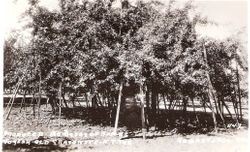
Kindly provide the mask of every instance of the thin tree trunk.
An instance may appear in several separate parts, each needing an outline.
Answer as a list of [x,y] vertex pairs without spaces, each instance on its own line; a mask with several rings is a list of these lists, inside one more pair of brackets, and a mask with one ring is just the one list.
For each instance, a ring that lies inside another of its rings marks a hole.
[[198,116],[196,113],[195,107],[194,100],[195,99],[191,98],[193,110],[198,124],[200,124]]
[[[14,96],[13,94],[7,105],[6,109],[10,108],[9,109],[9,111],[11,110],[12,106],[13,103],[19,88],[21,83],[22,79],[17,83],[15,90],[14,91]],[[6,119],[8,119],[7,116]],[[10,112],[8,112],[8,113],[9,113]],[[7,113],[7,115],[8,115],[8,114]]]
[[38,108],[38,120],[40,118],[41,108],[41,70],[40,68],[39,75],[39,91],[38,104],[37,102],[38,106],[37,104]]
[[32,103],[33,115],[35,118],[35,109],[36,111],[35,106],[35,100],[36,100],[34,96],[34,92],[32,98]]
[[156,96],[157,110],[157,114],[161,113],[160,112],[160,105],[159,94],[158,92]]
[[221,114],[224,118],[223,111],[223,107],[221,103],[221,99],[222,101],[224,97],[221,97],[219,101],[218,99],[217,105],[218,103],[218,108],[221,113]]
[[121,105],[121,101],[123,86],[123,80],[120,84],[119,92],[118,99],[117,109],[115,123],[114,133],[117,133],[118,124],[119,120],[120,109]]
[[185,130],[187,130],[187,122],[188,124],[187,119],[187,107],[188,99],[185,97],[183,97],[183,115],[185,124],[184,125]]
[[91,104],[91,108],[92,107],[96,108],[98,106],[96,101],[96,97],[95,86],[94,87],[95,83],[96,82],[93,82],[90,92],[90,100],[89,100]]
[[104,93],[100,93],[100,99],[104,107],[107,107],[107,102],[106,101],[105,94]]
[[10,104],[10,106],[5,119],[7,120],[11,112],[12,107],[17,93],[21,84],[22,80],[23,80],[24,76],[23,76],[17,85],[16,89],[15,90],[14,95],[10,101],[9,102],[6,109],[7,109],[9,104]]
[[168,108],[170,111],[172,104],[173,106],[173,98],[171,94],[170,97],[168,95],[167,98],[169,102],[169,106]]
[[[239,116],[238,115],[237,103],[235,102],[237,102],[236,95],[236,91],[234,85],[233,88],[234,86],[234,91],[235,91],[233,95],[232,92],[231,87],[228,88],[230,89],[229,92],[231,94],[229,94],[231,98],[231,100],[233,107],[236,117],[237,120],[235,121],[238,123]],[[222,105],[226,105],[225,102],[223,101],[224,104]],[[226,106],[224,107],[228,108]],[[232,119],[233,119],[233,118],[231,115]],[[229,111],[228,109],[227,111]]]
[[146,106],[148,110],[150,106],[149,104],[149,100],[150,96],[149,95],[149,88],[147,86],[146,97]]
[[149,86],[147,82],[145,83],[147,83],[146,90],[146,95],[145,93],[146,99],[146,115],[145,122],[146,120],[147,131],[149,131],[149,117],[150,103],[149,102],[150,98],[150,94],[148,93],[150,93],[149,89],[148,85]]
[[75,102],[75,97],[72,97],[71,101],[72,99],[72,104],[73,108],[76,107]]
[[[176,100],[172,100],[171,98],[172,102],[172,108],[169,108],[174,110],[175,108],[176,106],[177,107],[178,101]],[[177,108],[176,108],[176,109],[177,109]]]
[[89,105],[89,102],[87,93],[84,93],[86,102],[86,106],[88,109]]
[[[212,84],[209,74],[209,73],[207,70],[206,73],[208,81],[208,92],[210,105],[212,109],[212,114],[214,125],[215,132],[217,132],[217,122],[214,110],[214,107],[213,102],[214,104],[213,97],[213,89],[214,91]],[[207,58],[207,53],[204,45],[203,44],[204,57],[205,63],[207,68],[209,68]]]
[[[220,108],[219,104],[218,105],[218,112],[222,121],[224,128],[226,128],[225,121]],[[222,101],[222,99],[221,100],[217,100],[215,98],[216,98],[214,94],[213,98],[214,96],[215,105],[216,105],[216,100],[217,102],[218,103],[220,102],[218,101]],[[224,97],[219,97],[222,98],[223,98]],[[222,96],[224,95],[219,95]]]
[[64,94],[62,95],[63,101],[64,103],[66,108],[68,108],[68,105],[65,99],[65,95]]
[[216,112],[217,117],[219,114],[219,108],[218,110],[216,99],[214,97],[213,95],[214,104]]
[[[209,100],[210,102],[210,106],[212,110],[212,114],[214,126],[215,132],[217,132],[217,122],[214,109],[213,102],[211,101],[211,97]],[[210,91],[209,90],[209,92],[210,92]]]
[[21,113],[23,105],[24,103],[25,105],[26,97],[26,92],[25,90],[23,98],[21,103],[20,112]]
[[91,99],[92,107],[96,108],[100,107],[99,106],[97,102],[97,98],[95,93],[94,95],[92,95]]
[[204,111],[206,114],[206,101],[202,101],[204,102],[203,105]]
[[241,121],[243,116],[242,111],[241,98],[241,92],[239,78],[238,65],[237,63],[236,68],[236,70],[237,74],[236,72],[237,77],[237,81],[238,91],[238,98],[239,102],[240,114],[240,119]]
[[187,105],[188,99],[187,101],[186,97],[183,97],[183,112],[185,113],[187,110]]
[[[221,102],[222,115],[224,116],[225,115],[224,110],[224,106]],[[223,98],[223,100],[222,103],[224,100]]]
[[234,95],[235,101],[234,99],[233,105],[235,109],[234,110],[237,117],[239,120],[239,112],[237,98],[237,92],[236,87],[234,87],[234,91],[235,91]]
[[157,95],[155,87],[152,88],[151,99],[151,104],[152,112],[150,118],[150,122],[151,120],[152,125],[155,125],[156,109],[156,99],[157,101],[156,97],[157,99],[156,95]]
[[112,117],[113,119],[112,115],[113,111],[112,98],[110,91],[109,89],[109,93],[107,90],[107,98],[109,113],[109,119],[110,127],[112,124]]
[[[222,103],[225,107],[232,119],[234,119],[233,116],[230,111],[228,107],[225,102],[226,101],[222,101]],[[238,124],[239,123],[238,120],[237,115],[235,118],[236,123]],[[235,110],[235,112],[236,112],[236,111]]]
[[97,94],[96,92],[96,95],[101,107],[105,107],[104,106],[101,99],[98,92]]
[[142,97],[144,97],[143,93],[144,95],[143,91],[143,87],[141,83],[140,85],[140,94],[141,100],[140,98],[141,102],[141,113],[142,127],[142,131],[144,141],[146,138],[146,131],[145,120],[144,105],[144,98]]
[[164,102],[165,112],[167,109],[166,102],[164,93],[162,93],[162,97]]
[[51,106],[52,109],[52,113],[55,114],[56,112],[55,103],[54,99],[55,100],[54,96],[52,96],[48,98],[48,101]]
[[59,88],[59,128],[61,125],[61,115],[62,101],[62,83],[60,83]]
[[47,97],[46,105],[46,109],[49,102],[49,97]]
[[[209,104],[205,102],[205,104],[212,112],[212,108],[208,105]],[[204,107],[205,107],[205,106],[204,105]]]

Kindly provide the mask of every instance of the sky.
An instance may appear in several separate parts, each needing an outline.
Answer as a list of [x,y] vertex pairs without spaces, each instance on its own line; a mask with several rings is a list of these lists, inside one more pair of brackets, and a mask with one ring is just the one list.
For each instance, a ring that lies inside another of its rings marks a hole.
[[[244,27],[247,27],[247,0],[218,0],[220,1],[212,0],[193,0],[194,5],[196,6],[197,12],[200,12],[201,14],[217,24],[202,26],[197,26],[196,30],[201,37],[207,36],[218,39],[225,39],[233,34],[237,31],[244,29]],[[5,15],[5,26],[4,28],[6,33],[9,33],[10,30],[16,28],[22,28],[23,22],[19,23],[17,20],[21,18],[21,14],[28,8],[28,4],[27,0],[6,0],[5,7],[6,8]],[[46,7],[52,11],[58,9],[58,4],[57,0],[41,0],[41,5]],[[188,0],[177,0],[176,6],[181,7]],[[118,8],[121,0],[116,0],[115,4]],[[169,0],[158,0],[163,3],[167,4]],[[132,3],[134,3],[138,0],[128,0]],[[145,1],[150,1],[148,0],[142,0]]]
[[236,1],[198,1],[197,3],[198,9],[203,15],[208,17],[211,21],[212,20],[219,24],[217,25],[219,26],[213,25],[211,25],[200,29],[203,35],[207,35],[213,37],[222,38],[230,36],[230,35],[236,33],[234,32],[241,29],[247,27],[247,1],[238,1],[234,0]]

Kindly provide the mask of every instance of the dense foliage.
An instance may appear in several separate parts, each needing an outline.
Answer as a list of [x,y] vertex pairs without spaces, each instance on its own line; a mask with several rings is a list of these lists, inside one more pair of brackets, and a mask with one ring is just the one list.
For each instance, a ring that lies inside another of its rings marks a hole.
[[[142,84],[146,89],[147,106],[149,106],[149,94],[151,91],[151,108],[156,108],[155,97],[161,94],[165,95],[171,101],[177,99],[188,98],[192,99],[198,97],[203,98],[202,102],[206,102],[208,85],[207,72],[211,78],[211,82],[216,92],[218,100],[224,100],[224,98],[234,96],[237,80],[235,68],[232,63],[235,60],[239,68],[246,69],[236,51],[241,48],[240,44],[232,39],[221,41],[210,39],[198,39],[195,29],[197,24],[206,24],[206,20],[197,15],[191,18],[189,15],[190,11],[194,9],[191,3],[187,3],[183,8],[176,8],[172,7],[173,0],[164,10],[157,10],[158,6],[163,6],[163,4],[156,2],[146,2],[138,1],[134,7],[125,0],[122,3],[122,8],[116,8],[112,7],[113,0],[108,1],[100,0],[90,1],[86,0],[81,3],[76,0],[60,0],[60,11],[56,11],[52,12],[38,5],[38,1],[30,1],[30,8],[26,13],[32,20],[28,27],[33,29],[32,34],[32,41],[28,46],[22,47],[15,46],[15,37],[6,41],[4,52],[4,75],[5,89],[12,89],[21,77],[25,74],[21,89],[33,94],[38,92],[40,83],[42,93],[50,97],[57,97],[60,82],[62,85],[64,94],[74,97],[85,95],[82,93],[88,93],[93,94],[97,92],[109,99],[117,97],[119,85],[122,82],[135,81],[135,83]],[[204,53],[205,50],[207,58]]]

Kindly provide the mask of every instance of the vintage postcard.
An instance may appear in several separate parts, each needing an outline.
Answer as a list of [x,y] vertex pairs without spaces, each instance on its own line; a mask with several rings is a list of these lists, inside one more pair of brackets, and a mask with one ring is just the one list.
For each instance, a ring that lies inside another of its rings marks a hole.
[[247,15],[248,7],[248,0],[86,0],[10,0],[4,2],[5,10],[4,29],[2,49],[2,89],[1,93],[2,123],[2,151],[7,152],[107,152],[207,152],[248,152],[248,55],[247,51],[248,37]]

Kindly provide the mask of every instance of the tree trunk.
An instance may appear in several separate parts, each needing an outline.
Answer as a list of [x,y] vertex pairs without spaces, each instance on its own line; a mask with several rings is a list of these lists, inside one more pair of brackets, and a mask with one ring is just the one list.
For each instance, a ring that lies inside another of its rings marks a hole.
[[41,108],[41,70],[40,68],[39,75],[39,91],[38,104],[37,102],[38,106],[37,104],[38,108],[38,120],[40,118]]
[[216,113],[216,116],[220,115],[219,114],[219,110],[217,106],[217,103],[213,95],[214,104]]
[[236,73],[237,71],[236,75],[237,73],[237,79],[238,93],[238,97],[240,112],[240,119],[242,122],[242,118],[243,116],[242,111],[241,98],[241,92],[239,78],[238,65],[237,63],[236,68]]
[[140,86],[140,94],[141,100],[140,98],[141,102],[141,114],[142,126],[142,130],[143,138],[145,141],[146,137],[146,131],[145,120],[144,105],[144,100],[143,96],[144,98],[143,87],[141,83]]
[[[230,111],[228,107],[225,102],[226,101],[222,101],[222,103],[225,107],[232,119],[234,119],[233,116]],[[237,125],[238,124],[238,120],[236,115],[235,120]]]
[[52,110],[52,113],[55,114],[56,112],[55,105],[55,101],[54,103],[55,98],[53,96],[49,97],[49,100],[48,101],[51,106]]
[[75,103],[75,99],[74,95],[71,99],[73,108],[76,107]]
[[157,96],[156,98],[157,94],[155,87],[152,88],[151,99],[151,107],[152,109],[150,119],[150,123],[152,123],[152,125],[155,125],[156,111],[156,104]]
[[167,109],[166,102],[164,93],[162,93],[162,97],[164,102],[165,112]]
[[47,109],[47,105],[49,102],[49,97],[47,97],[46,106]]
[[33,115],[35,118],[35,99],[34,94],[33,92],[32,103]]
[[187,105],[188,101],[187,97],[183,97],[183,116],[185,124],[184,125],[185,130],[187,130],[187,124],[188,126],[187,122],[188,124],[187,119]]
[[97,98],[101,107],[105,107],[104,106],[101,99],[99,95],[99,93],[96,93]]
[[149,119],[148,121],[149,117],[150,103],[149,104],[150,96],[149,85],[147,84],[146,92],[145,97],[146,95],[145,99],[146,97],[146,115],[145,122],[146,120],[147,131],[149,131]]
[[[172,110],[174,110],[176,106],[176,110],[177,110],[177,106],[178,102],[177,100],[172,100]],[[171,108],[170,107],[170,109],[171,109]]]
[[[214,112],[213,99],[212,99],[212,95],[209,95],[210,97],[209,97],[210,106],[212,111],[212,118],[213,118],[214,128],[216,133],[217,132],[217,120],[216,120],[215,111]],[[211,94],[211,93],[208,93]],[[209,91],[210,92],[210,91]],[[211,101],[212,100],[212,101]]]
[[234,109],[237,119],[239,119],[239,112],[237,98],[237,91],[235,86],[234,88],[234,102],[233,103]]
[[[214,91],[210,77],[209,73],[210,72],[206,70],[206,73],[208,81],[208,94],[210,105],[212,110],[212,114],[214,125],[215,132],[217,132],[217,122],[215,114],[214,107],[213,102],[214,104],[213,97],[213,91]],[[205,63],[207,68],[209,68],[207,58],[207,53],[204,45],[203,44],[204,57]]]
[[196,113],[194,101],[194,100],[193,96],[191,99],[192,103],[193,111],[195,115],[198,125],[200,125],[199,119],[197,114]]
[[[21,103],[20,112],[21,113],[23,105],[24,103],[25,105],[26,98],[26,92],[25,90],[23,98]],[[25,106],[25,107],[26,107],[27,106]]]
[[8,103],[7,108],[6,106],[6,111],[8,108],[9,106],[9,110],[8,111],[5,119],[7,120],[10,114],[14,101],[17,93],[21,84],[22,81],[24,77],[24,75],[18,83],[15,89],[14,96],[12,96],[12,97]]
[[[225,122],[224,118],[222,114],[221,107],[219,104],[220,101],[222,102],[222,98],[224,98],[223,95],[224,94],[220,95],[219,94],[220,100],[218,100],[217,99],[218,107],[218,112],[222,121],[224,129],[225,128],[226,128]],[[215,104],[216,106],[216,100],[214,95]]]
[[121,101],[123,86],[123,80],[120,84],[119,92],[118,99],[117,109],[115,123],[114,133],[117,133],[118,124],[119,120],[120,109],[121,105]]
[[[238,124],[238,119],[239,117],[238,116],[236,102],[237,102],[236,99],[237,101],[236,96],[236,92],[233,93],[232,95],[231,85],[229,88],[230,90],[229,91],[230,95],[229,93],[231,99],[232,105],[233,103],[233,107],[236,117],[236,121]],[[226,105],[223,99],[222,105]],[[227,110],[228,111],[229,111],[227,107],[228,106],[225,106]],[[234,91],[235,91],[236,91],[234,86],[233,85]],[[233,120],[233,116],[231,114],[231,116]]]
[[169,99],[169,105],[168,109],[170,110],[172,105],[173,105],[173,97],[172,96],[174,95],[171,95],[166,97]]
[[[222,116],[224,117],[223,109],[222,100],[224,100],[224,97],[220,97],[220,98],[217,103],[218,103],[218,107],[220,111]],[[223,96],[223,95],[222,94],[222,96]]]
[[158,92],[156,96],[157,110],[157,114],[161,113],[160,112],[160,105],[159,94]]
[[61,115],[62,101],[62,83],[60,83],[59,88],[59,128],[61,125]]
[[146,106],[148,110],[150,107],[149,102],[150,96],[149,92],[149,88],[147,86],[146,95]]
[[97,96],[98,95],[94,94],[91,99],[92,107],[96,108],[100,107],[99,106],[97,102]]
[[183,97],[183,112],[186,113],[187,109],[187,103],[188,101],[186,97]]
[[112,95],[110,90],[108,90],[107,93],[107,98],[109,113],[109,117],[110,121],[109,119],[110,127],[112,125],[113,115],[113,103],[112,105],[113,101]]
[[63,101],[64,103],[66,108],[68,108],[68,105],[65,99],[65,95],[64,94],[62,95]]
[[89,101],[87,93],[85,92],[84,94],[86,102],[86,106],[88,109],[89,105]]

